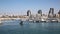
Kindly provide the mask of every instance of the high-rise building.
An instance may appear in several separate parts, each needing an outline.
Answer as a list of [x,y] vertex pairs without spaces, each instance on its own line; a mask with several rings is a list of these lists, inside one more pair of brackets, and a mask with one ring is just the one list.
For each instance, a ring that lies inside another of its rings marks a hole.
[[59,9],[58,16],[60,19],[60,11]]
[[31,16],[31,11],[29,9],[27,12],[27,16]]
[[53,17],[56,18],[56,14],[54,14]]
[[42,17],[42,10],[38,10],[38,14],[41,14]]
[[53,17],[54,15],[54,8],[50,8],[49,12],[48,17]]

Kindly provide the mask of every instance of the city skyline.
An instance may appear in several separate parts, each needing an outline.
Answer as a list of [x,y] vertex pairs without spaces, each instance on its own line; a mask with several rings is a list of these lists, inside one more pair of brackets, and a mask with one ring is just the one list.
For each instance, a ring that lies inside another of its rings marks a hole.
[[0,16],[2,14],[6,14],[11,15],[9,14],[22,15],[26,15],[27,10],[31,10],[32,15],[33,14],[35,14],[39,11],[37,10],[42,10],[42,14],[43,13],[47,14],[46,13],[48,14],[50,8],[54,8],[54,12],[57,13],[59,12],[60,8],[60,3],[59,5],[60,1],[60,0],[0,0]]

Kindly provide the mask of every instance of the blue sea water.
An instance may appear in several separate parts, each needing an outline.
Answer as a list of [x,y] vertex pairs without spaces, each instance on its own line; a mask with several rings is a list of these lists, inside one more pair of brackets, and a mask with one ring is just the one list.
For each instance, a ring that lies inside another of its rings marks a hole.
[[20,20],[5,20],[7,21],[2,21],[2,24],[0,24],[0,34],[60,34],[60,23],[35,23],[31,22],[33,23],[26,21],[22,23],[24,24],[19,24],[20,22]]

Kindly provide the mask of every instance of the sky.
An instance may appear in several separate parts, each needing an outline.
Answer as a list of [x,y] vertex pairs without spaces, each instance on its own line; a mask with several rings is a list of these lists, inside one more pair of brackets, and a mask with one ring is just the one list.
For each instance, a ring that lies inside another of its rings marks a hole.
[[60,9],[60,0],[0,0],[0,15],[13,15],[11,14],[18,15],[26,15],[28,9],[29,10],[30,10],[32,14],[37,14],[38,10],[43,10],[41,11],[45,14],[48,14],[50,8],[54,8],[54,11],[57,15],[57,13]]

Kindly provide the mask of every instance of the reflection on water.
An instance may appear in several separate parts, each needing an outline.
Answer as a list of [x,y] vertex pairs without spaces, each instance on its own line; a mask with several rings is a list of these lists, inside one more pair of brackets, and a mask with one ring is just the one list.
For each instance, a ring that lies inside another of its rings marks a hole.
[[3,24],[0,25],[0,34],[60,34],[60,23],[33,23],[26,21],[22,23],[24,24],[20,24],[20,20],[5,20],[7,21],[2,21]]

